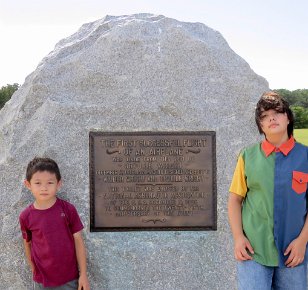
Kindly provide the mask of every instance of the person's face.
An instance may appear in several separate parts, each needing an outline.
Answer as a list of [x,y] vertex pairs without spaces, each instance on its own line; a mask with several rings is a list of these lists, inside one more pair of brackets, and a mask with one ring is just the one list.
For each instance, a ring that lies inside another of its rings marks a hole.
[[260,122],[263,133],[268,137],[276,135],[283,135],[287,134],[287,129],[289,122],[289,120],[286,112],[284,113],[280,113],[272,109],[265,111],[263,111],[260,118]]
[[24,182],[26,186],[32,193],[37,202],[45,202],[52,201],[54,200],[59,189],[61,185],[61,181],[58,181],[55,174],[47,171],[39,171],[35,173],[34,173],[30,181],[30,182],[26,180]]

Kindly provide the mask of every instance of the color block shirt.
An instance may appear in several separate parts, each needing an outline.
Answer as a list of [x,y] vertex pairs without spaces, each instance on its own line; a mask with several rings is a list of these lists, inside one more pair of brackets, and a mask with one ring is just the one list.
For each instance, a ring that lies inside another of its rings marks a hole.
[[[284,263],[289,256],[284,256],[284,252],[290,243],[300,234],[305,222],[307,210],[307,205],[308,161],[308,147],[296,142],[292,136],[288,141],[277,148],[265,140],[260,144],[253,145],[243,150],[239,156],[232,182],[229,191],[244,197],[242,208],[242,217],[243,229],[253,248],[255,253],[252,258],[257,262],[263,265],[285,267]],[[308,254],[306,249],[305,262],[307,261]]]
[[20,213],[20,224],[23,238],[28,242],[31,242],[31,259],[35,268],[33,275],[33,280],[39,283],[42,283],[44,287],[54,287],[62,285],[79,277],[73,234],[79,232],[83,227],[75,207],[71,204],[58,198],[56,202],[51,208],[44,210],[35,209],[32,204]]

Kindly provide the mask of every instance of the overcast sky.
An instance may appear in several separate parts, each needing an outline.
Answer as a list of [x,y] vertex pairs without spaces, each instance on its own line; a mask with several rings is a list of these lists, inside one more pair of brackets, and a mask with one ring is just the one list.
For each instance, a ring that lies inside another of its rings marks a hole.
[[181,21],[200,22],[220,32],[235,52],[247,61],[254,71],[268,80],[271,89],[284,88],[291,90],[308,88],[308,0],[191,0],[187,1],[179,0],[68,0],[0,0],[0,33],[1,37],[0,48],[0,86],[16,83],[23,84],[26,76],[33,72],[41,60],[54,49],[55,44],[62,39],[76,32],[82,24],[94,21],[102,18],[106,15],[123,15],[139,13],[146,13],[161,14]]

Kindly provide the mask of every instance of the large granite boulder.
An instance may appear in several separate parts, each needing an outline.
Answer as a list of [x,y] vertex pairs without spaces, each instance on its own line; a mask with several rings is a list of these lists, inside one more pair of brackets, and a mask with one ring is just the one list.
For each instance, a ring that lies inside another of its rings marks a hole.
[[[230,289],[235,289],[235,264],[233,258],[232,239],[228,225],[226,204],[228,195],[228,187],[232,176],[237,154],[241,148],[258,139],[258,133],[254,124],[253,113],[255,104],[260,95],[269,88],[267,81],[254,73],[247,63],[230,48],[220,33],[200,23],[186,23],[165,17],[147,14],[115,17],[109,16],[97,21],[83,25],[78,32],[58,43],[53,51],[43,59],[36,69],[0,112],[0,231],[1,262],[0,267],[0,289],[24,290],[30,288],[31,282],[30,273],[24,258],[18,220],[19,212],[32,201],[31,195],[22,185],[27,163],[35,156],[49,156],[57,160],[62,171],[64,186],[59,195],[75,204],[85,225],[84,234],[88,252],[88,265],[92,289],[124,290],[137,289],[155,290]],[[216,131],[217,147],[218,231],[193,231],[109,232],[93,233],[89,231],[89,134],[90,130],[113,131]]]

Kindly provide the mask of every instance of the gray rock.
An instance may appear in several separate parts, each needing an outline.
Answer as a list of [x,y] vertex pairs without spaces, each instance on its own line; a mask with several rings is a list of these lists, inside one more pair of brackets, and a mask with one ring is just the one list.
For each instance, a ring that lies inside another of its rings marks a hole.
[[[83,25],[78,32],[58,43],[53,51],[43,59],[36,69],[0,112],[0,176],[1,180],[0,197],[0,246],[1,250],[0,279],[0,289],[30,289],[31,277],[24,258],[18,220],[19,212],[32,201],[31,195],[22,185],[27,163],[35,156],[49,156],[59,162],[65,184],[59,195],[75,204],[85,225],[84,235],[88,251],[88,266],[92,289],[124,290],[137,289],[158,290],[235,289],[235,263],[233,259],[232,240],[227,220],[227,205],[228,189],[232,176],[237,154],[241,148],[259,139],[254,123],[253,114],[255,104],[260,95],[269,88],[267,81],[253,72],[247,63],[232,50],[219,32],[215,31],[200,23],[185,23],[161,16],[146,14],[115,17],[109,16],[97,21]],[[114,131],[216,131],[217,145],[218,219],[218,231],[195,231],[89,233],[89,130]]]

